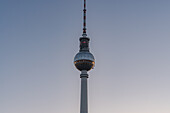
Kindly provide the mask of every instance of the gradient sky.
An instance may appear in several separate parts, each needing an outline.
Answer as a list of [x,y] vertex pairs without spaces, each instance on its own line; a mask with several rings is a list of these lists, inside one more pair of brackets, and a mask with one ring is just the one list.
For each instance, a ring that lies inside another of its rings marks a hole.
[[[170,0],[87,0],[87,10],[88,8],[87,17],[88,35],[91,39],[90,44],[90,51],[94,54],[96,61],[95,69],[89,72],[89,113],[170,113]],[[0,113],[79,113],[80,93],[80,72],[73,66],[73,59],[79,48],[79,38],[82,33],[82,8],[83,4],[82,0],[0,0]]]

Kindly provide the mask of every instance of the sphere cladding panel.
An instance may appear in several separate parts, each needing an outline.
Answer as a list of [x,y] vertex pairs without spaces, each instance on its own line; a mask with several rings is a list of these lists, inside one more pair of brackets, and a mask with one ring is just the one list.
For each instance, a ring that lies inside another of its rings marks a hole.
[[93,55],[89,52],[81,52],[77,53],[74,59],[74,63],[77,69],[81,71],[82,70],[87,70],[88,71],[93,68],[95,64],[95,60]]
[[80,52],[78,53],[77,53],[74,59],[74,62],[80,60],[86,60],[95,61],[94,56],[89,52]]

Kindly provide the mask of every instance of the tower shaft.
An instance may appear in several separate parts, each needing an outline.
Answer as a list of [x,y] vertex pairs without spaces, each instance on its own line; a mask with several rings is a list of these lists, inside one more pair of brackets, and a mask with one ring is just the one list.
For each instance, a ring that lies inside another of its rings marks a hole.
[[87,83],[88,75],[86,70],[82,70],[81,73],[80,77],[81,79],[81,96],[80,109],[80,113],[88,113],[88,95],[87,86],[88,88]]

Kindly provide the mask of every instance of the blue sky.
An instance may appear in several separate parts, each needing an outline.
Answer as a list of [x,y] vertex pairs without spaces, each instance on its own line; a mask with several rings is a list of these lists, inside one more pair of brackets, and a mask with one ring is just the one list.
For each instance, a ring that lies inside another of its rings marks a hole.
[[[90,39],[90,51],[94,54],[96,61],[95,69],[89,72],[89,113],[101,113],[105,112],[110,113],[168,113],[170,112],[170,64],[170,20],[170,0],[125,0],[87,0],[87,32]],[[73,66],[73,59],[79,48],[79,38],[82,33],[82,13],[83,1],[79,0],[14,0],[0,0],[0,89],[0,113],[7,113],[79,113],[80,84],[79,71]]]

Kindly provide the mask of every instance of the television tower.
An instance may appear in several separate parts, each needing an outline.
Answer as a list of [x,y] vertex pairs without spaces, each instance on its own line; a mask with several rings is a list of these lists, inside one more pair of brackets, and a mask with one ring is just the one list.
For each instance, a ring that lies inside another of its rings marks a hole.
[[84,0],[84,8],[83,13],[84,11],[83,20],[83,31],[82,38],[81,36],[79,40],[80,42],[80,48],[79,52],[76,55],[74,59],[74,63],[76,68],[80,71],[81,71],[80,77],[81,79],[81,92],[80,113],[88,113],[88,97],[87,82],[88,76],[87,71],[91,70],[94,66],[95,65],[95,61],[94,56],[90,53],[89,48],[89,44],[90,38],[87,37],[86,28],[86,0]]

